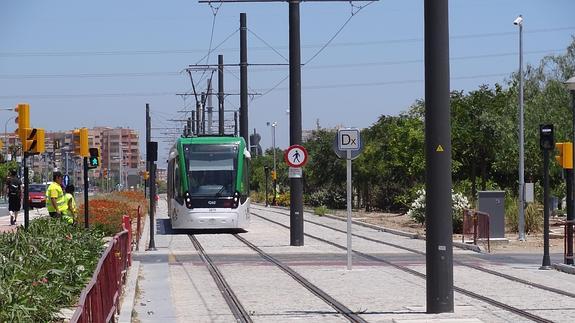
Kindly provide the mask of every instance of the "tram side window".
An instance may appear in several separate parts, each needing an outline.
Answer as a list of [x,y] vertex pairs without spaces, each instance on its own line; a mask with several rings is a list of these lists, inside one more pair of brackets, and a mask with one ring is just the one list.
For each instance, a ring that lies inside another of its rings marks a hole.
[[242,178],[242,200],[245,200],[249,195],[249,174],[250,168],[249,170],[250,164],[250,159],[246,158],[245,157],[243,161],[244,163]]
[[168,174],[170,174],[167,179],[167,188],[168,200],[172,199],[174,195],[174,187],[173,183],[174,183],[173,179],[174,169],[174,161],[173,159],[169,161],[168,166]]
[[180,172],[179,165],[176,161],[174,164],[174,197],[178,202],[183,203],[183,196],[181,186],[181,177]]

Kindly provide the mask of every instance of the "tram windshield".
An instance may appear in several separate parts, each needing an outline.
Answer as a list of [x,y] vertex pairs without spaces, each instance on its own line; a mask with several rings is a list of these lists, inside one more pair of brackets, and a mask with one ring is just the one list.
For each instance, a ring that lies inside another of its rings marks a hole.
[[236,177],[237,167],[238,145],[230,145],[198,144],[196,145],[183,145],[187,165],[189,189],[191,197],[219,197],[223,196],[228,197],[234,195],[234,181]]

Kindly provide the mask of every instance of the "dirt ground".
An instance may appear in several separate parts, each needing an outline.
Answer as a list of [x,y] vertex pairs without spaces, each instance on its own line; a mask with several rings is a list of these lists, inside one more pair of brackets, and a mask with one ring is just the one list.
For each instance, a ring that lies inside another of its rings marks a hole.
[[[372,224],[379,225],[384,227],[412,233],[417,233],[425,236],[425,227],[416,223],[404,214],[397,214],[377,212],[353,211],[353,219]],[[539,252],[543,253],[543,233],[534,233],[526,235],[526,241],[518,241],[518,233],[508,232],[505,235],[509,242],[495,243],[491,243],[491,253],[535,253]],[[551,219],[550,224],[551,228],[550,253],[562,253],[564,249],[563,232],[563,227],[559,225],[559,219]],[[346,210],[330,210],[329,214],[333,214],[339,217],[347,217]],[[460,233],[453,236],[454,241],[463,241]],[[466,241],[472,240],[472,236],[466,236]],[[487,245],[480,244],[487,252]]]

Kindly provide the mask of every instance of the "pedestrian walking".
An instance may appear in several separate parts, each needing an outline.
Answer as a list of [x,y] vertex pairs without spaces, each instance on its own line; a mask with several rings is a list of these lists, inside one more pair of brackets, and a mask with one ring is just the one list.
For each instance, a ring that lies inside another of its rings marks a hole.
[[63,174],[56,170],[53,174],[53,179],[52,183],[48,187],[46,193],[46,205],[49,215],[53,218],[57,218],[61,217],[63,210],[67,209],[66,200],[65,202],[64,193],[62,187]]
[[22,189],[22,181],[18,178],[16,170],[11,170],[9,178],[7,182],[7,188],[9,205],[10,221],[10,225],[15,225],[17,221],[18,213],[21,209]]
[[66,186],[64,196],[66,207],[63,211],[62,216],[63,220],[68,223],[72,224],[76,222],[76,216],[77,212],[76,203],[74,195],[75,187],[71,184]]

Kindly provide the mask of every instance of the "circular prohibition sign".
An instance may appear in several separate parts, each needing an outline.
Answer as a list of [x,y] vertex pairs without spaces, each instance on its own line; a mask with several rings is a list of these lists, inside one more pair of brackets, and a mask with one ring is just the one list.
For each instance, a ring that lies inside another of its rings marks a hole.
[[296,168],[304,166],[307,162],[308,158],[308,154],[306,149],[300,145],[292,145],[286,150],[284,154],[284,158],[286,162],[290,167],[294,167]]

